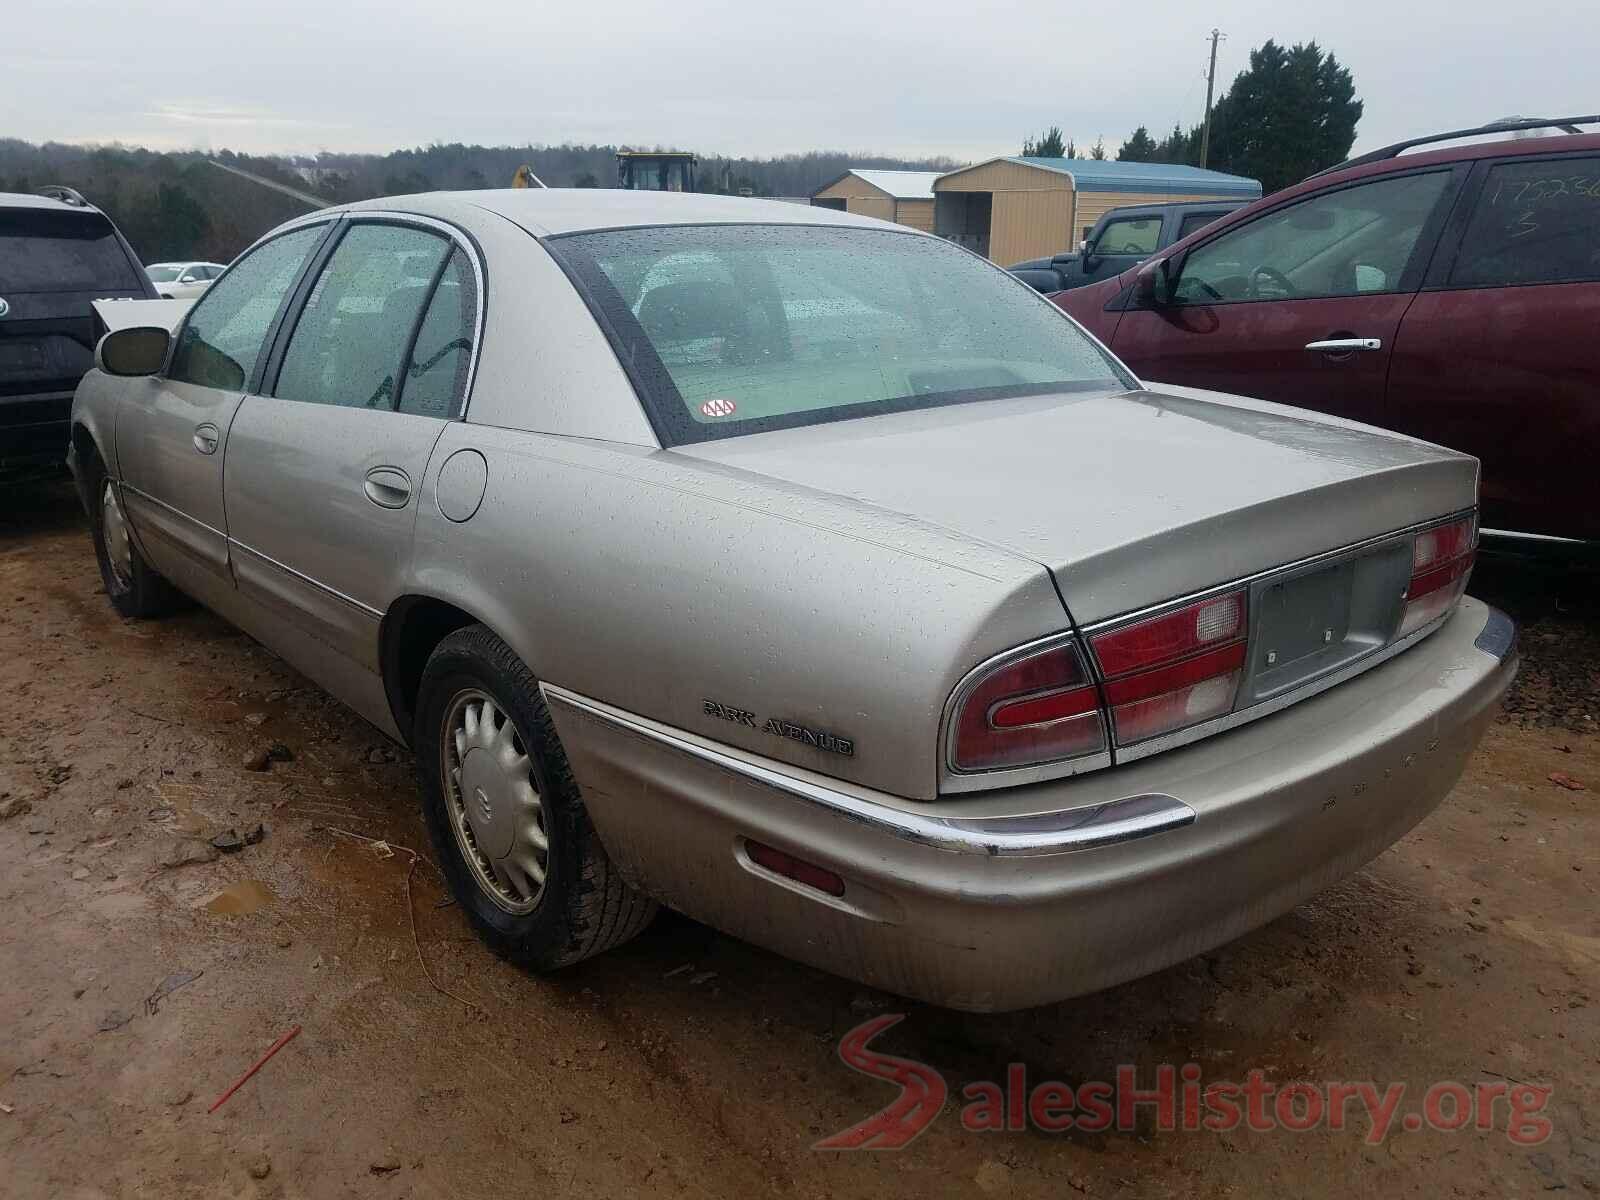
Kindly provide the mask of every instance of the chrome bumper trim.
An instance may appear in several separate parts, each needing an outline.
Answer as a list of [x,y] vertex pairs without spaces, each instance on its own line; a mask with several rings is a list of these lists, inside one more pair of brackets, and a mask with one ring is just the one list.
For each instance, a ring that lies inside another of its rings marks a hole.
[[1487,538],[1498,540],[1520,541],[1580,547],[1592,544],[1584,539],[1522,531],[1483,527],[1480,530],[1480,539]]
[[541,686],[548,702],[583,713],[613,727],[647,739],[735,775],[827,809],[844,819],[891,837],[954,852],[999,857],[1020,857],[1062,854],[1134,840],[1193,824],[1196,814],[1191,807],[1175,797],[1158,793],[1139,794],[1081,808],[1015,817],[962,819],[918,814],[875,803],[735,755],[681,735],[664,727],[550,684]]
[[1489,605],[1487,622],[1474,641],[1475,647],[1498,660],[1503,660],[1516,650],[1518,634],[1517,625],[1507,614]]

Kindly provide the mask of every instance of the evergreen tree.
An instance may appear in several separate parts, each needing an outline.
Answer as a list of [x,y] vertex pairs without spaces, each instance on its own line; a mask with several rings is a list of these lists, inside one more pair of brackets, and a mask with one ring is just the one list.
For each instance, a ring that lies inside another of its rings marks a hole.
[[1313,42],[1285,49],[1270,39],[1250,55],[1250,64],[1213,108],[1209,164],[1214,169],[1257,178],[1268,193],[1293,183],[1348,156],[1363,110],[1348,69]]
[[1030,137],[1025,139],[1022,150],[1022,157],[1053,157],[1072,156],[1064,149],[1062,129],[1058,126],[1052,126],[1036,139]]
[[1119,149],[1117,156],[1118,161],[1143,162],[1156,161],[1157,144],[1144,125],[1140,125]]

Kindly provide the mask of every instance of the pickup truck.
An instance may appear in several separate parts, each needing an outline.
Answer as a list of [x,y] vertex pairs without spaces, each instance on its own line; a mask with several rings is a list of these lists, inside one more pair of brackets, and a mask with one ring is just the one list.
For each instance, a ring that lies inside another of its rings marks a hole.
[[1244,206],[1245,201],[1213,200],[1126,206],[1108,210],[1088,232],[1076,251],[1066,251],[1047,259],[1037,259],[1013,265],[1007,269],[1040,292],[1048,294],[1072,289],[1117,275],[1200,228]]

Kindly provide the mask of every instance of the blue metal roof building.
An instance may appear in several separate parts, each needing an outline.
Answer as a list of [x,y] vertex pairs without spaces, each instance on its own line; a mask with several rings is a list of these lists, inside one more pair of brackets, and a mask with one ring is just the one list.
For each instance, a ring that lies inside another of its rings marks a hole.
[[1225,196],[1252,199],[1262,196],[1262,187],[1258,180],[1191,166],[1175,164],[1053,157],[1019,156],[1007,160],[1069,175],[1080,192],[1105,191],[1132,193],[1164,194],[1202,189],[1212,196]]

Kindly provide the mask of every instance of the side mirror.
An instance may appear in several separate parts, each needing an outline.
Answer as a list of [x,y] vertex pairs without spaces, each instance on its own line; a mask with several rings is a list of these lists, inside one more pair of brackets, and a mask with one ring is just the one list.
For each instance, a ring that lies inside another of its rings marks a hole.
[[1147,262],[1139,269],[1135,279],[1134,294],[1140,304],[1151,307],[1161,307],[1168,303],[1170,296],[1169,259],[1161,258]]
[[187,273],[179,277],[177,282],[182,283],[193,283],[199,281],[199,277],[191,273]]
[[159,327],[131,327],[110,332],[100,339],[95,352],[95,363],[98,368],[111,375],[129,377],[152,375],[159,371],[165,362],[171,338],[169,331]]

